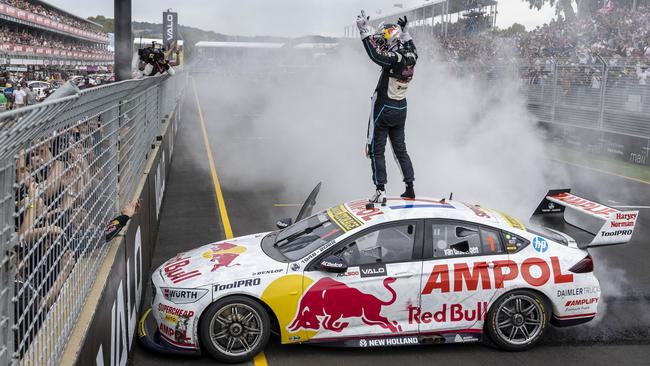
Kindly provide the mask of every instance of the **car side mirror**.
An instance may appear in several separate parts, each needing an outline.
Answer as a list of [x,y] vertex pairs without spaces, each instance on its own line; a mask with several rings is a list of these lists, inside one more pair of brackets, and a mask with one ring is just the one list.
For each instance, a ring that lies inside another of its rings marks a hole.
[[348,265],[345,259],[334,255],[330,255],[323,259],[320,263],[320,269],[327,272],[334,273],[344,273],[348,270]]
[[276,226],[280,229],[282,229],[286,228],[292,224],[293,222],[292,218],[285,218],[281,219],[276,222]]

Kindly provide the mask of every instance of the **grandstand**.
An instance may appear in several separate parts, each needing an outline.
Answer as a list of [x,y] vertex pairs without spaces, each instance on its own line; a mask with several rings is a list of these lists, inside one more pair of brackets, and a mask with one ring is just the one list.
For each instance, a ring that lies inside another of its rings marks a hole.
[[113,63],[113,54],[109,49],[110,38],[108,34],[102,30],[102,26],[63,10],[43,1],[35,0],[0,0],[0,66],[4,71],[15,72],[33,72],[44,77],[54,72],[67,71],[90,70],[94,71],[105,69]]
[[[374,28],[383,23],[394,22],[400,17],[407,16],[412,34],[426,34],[447,36],[449,32],[449,24],[464,24],[463,33],[473,33],[488,28],[492,28],[496,26],[497,6],[497,1],[493,0],[436,0],[410,9],[405,9],[386,15],[377,17],[371,16],[371,23]],[[345,37],[358,37],[357,25],[345,26],[344,33]]]

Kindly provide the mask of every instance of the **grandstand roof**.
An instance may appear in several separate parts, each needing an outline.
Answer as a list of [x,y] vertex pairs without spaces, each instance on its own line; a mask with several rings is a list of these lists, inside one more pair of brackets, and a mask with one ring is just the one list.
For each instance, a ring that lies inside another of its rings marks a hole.
[[80,20],[98,27],[102,28],[104,27],[100,24],[96,23],[89,20],[80,16],[74,14],[67,10],[62,9],[45,1],[41,0],[31,0],[32,3],[36,3],[60,12],[65,14],[78,20]]
[[203,41],[195,43],[195,47],[216,48],[260,48],[260,49],[264,48],[268,49],[273,48],[280,48],[284,46],[284,43],[266,42],[221,42]]
[[[413,8],[405,9],[386,15],[375,17],[371,16],[371,22],[380,22],[389,20],[394,21],[396,19],[405,15],[412,19],[421,19],[420,16],[424,10],[427,18],[431,16],[432,12],[437,16],[443,13],[444,6],[447,0],[433,0],[431,3],[427,3]],[[467,9],[467,0],[449,0],[449,8],[448,13],[452,14],[461,12]],[[497,5],[497,1],[493,0],[481,0],[480,3],[483,6]]]

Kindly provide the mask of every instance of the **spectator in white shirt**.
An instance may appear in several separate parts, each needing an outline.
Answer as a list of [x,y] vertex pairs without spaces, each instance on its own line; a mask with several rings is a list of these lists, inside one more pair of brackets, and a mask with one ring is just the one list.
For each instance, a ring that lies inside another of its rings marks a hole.
[[20,85],[17,85],[16,90],[14,93],[15,103],[15,108],[20,108],[25,106],[27,99],[27,95]]

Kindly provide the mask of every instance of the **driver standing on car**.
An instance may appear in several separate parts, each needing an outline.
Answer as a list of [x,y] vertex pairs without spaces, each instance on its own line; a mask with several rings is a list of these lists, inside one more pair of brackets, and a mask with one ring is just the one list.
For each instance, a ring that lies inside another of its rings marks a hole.
[[385,185],[387,181],[385,158],[386,138],[390,138],[392,148],[401,170],[406,188],[401,197],[406,198],[416,198],[413,185],[414,179],[414,170],[405,144],[405,126],[407,111],[406,91],[414,73],[414,68],[418,58],[416,48],[411,37],[406,29],[408,21],[406,17],[400,18],[396,24],[385,24],[375,33],[371,35],[369,19],[363,10],[356,20],[364,48],[372,61],[382,67],[381,75],[373,96],[367,134],[366,156],[371,159],[372,175],[373,182],[376,187],[376,191],[369,201],[375,203],[386,204]]

